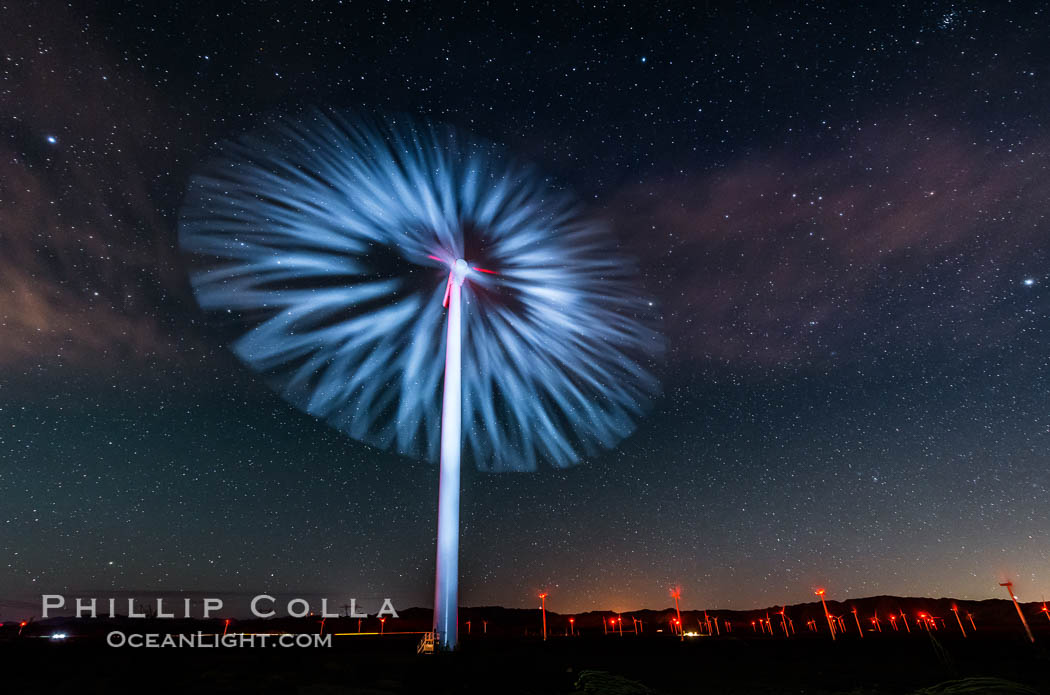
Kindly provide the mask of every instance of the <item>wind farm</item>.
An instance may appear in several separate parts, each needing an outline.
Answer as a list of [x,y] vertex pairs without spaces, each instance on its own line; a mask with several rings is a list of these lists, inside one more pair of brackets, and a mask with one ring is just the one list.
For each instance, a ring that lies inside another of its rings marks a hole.
[[[32,666],[61,653],[63,668],[99,657],[98,649],[116,629],[130,636],[154,631],[185,632],[238,644],[220,660],[195,655],[192,659],[251,684],[245,640],[284,638],[326,647],[288,656],[289,650],[277,650],[267,677],[285,673],[303,688],[338,682],[347,694],[413,690],[433,678],[443,679],[428,686],[436,692],[483,692],[490,687],[502,692],[695,693],[697,678],[720,693],[819,692],[912,693],[924,688],[972,688],[966,691],[1023,695],[1044,692],[1050,682],[1046,661],[1050,639],[1050,620],[1032,626],[1033,644],[1017,616],[1045,616],[1041,601],[1021,602],[998,598],[980,600],[883,596],[836,599],[831,590],[809,603],[732,610],[694,607],[685,588],[677,586],[668,593],[679,602],[658,609],[558,612],[557,604],[567,598],[549,590],[536,595],[536,608],[461,607],[458,614],[464,626],[455,651],[420,650],[420,640],[433,639],[433,611],[425,607],[400,610],[397,617],[307,617],[180,619],[176,624],[159,619],[106,618],[100,621],[65,617],[0,624],[0,649],[15,649],[23,666],[12,670],[16,680]],[[181,674],[175,681],[193,688],[193,677]],[[301,671],[303,664],[314,664],[324,675]],[[64,675],[61,667],[51,677],[60,684]],[[101,654],[121,654],[121,649],[109,649]]]

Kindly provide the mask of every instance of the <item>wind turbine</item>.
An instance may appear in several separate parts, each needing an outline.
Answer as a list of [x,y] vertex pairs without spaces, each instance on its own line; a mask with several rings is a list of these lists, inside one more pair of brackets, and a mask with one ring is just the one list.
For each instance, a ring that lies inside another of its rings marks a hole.
[[957,605],[953,604],[951,608],[952,612],[954,613],[961,632],[964,638],[968,635],[966,633],[960,618],[958,610]]
[[[671,591],[671,595],[674,599],[677,619],[676,620],[676,625],[682,626],[679,606],[679,602],[681,591],[680,587],[674,587]],[[684,630],[680,630],[680,637],[684,642]]]
[[831,633],[831,637],[833,641],[836,639],[836,628],[833,623],[833,619],[827,608],[825,600],[825,589],[819,587],[815,592],[820,598],[823,608],[829,627]]
[[863,640],[864,636],[861,626],[859,622],[858,611],[855,605],[852,609],[852,613],[853,613],[858,631],[858,633]]
[[1008,580],[1009,581],[1000,584],[1000,586],[1005,587],[1009,595],[1018,614],[1026,633],[1027,639],[1034,644],[1034,637],[1032,633],[1025,617],[1012,590],[1013,582]]
[[545,601],[548,594],[545,592],[538,595],[541,600],[542,624],[542,630],[543,640],[546,641],[547,637],[547,625],[546,618]]
[[232,342],[233,351],[292,404],[366,444],[407,456],[439,462],[434,628],[440,646],[451,650],[458,642],[457,624],[461,459],[465,451],[485,471],[533,471],[545,463],[562,469],[614,446],[632,431],[660,388],[646,365],[663,347],[651,325],[656,311],[637,290],[634,264],[619,253],[606,227],[586,219],[570,195],[554,190],[538,171],[503,155],[499,148],[453,128],[407,118],[378,119],[329,111],[315,111],[275,121],[230,143],[191,180],[179,218],[179,241],[192,263],[191,283],[201,307],[244,329]]

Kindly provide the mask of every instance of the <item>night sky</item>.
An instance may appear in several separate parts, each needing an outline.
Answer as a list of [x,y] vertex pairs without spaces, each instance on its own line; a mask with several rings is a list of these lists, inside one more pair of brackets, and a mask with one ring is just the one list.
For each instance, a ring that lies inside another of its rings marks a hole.
[[232,355],[193,297],[176,237],[177,213],[190,176],[224,141],[273,116],[316,106],[414,114],[442,121],[503,145],[585,200],[588,214],[611,225],[622,250],[641,259],[643,288],[657,298],[668,349],[657,366],[664,394],[619,448],[570,469],[498,475],[464,471],[461,605],[533,606],[545,588],[552,611],[668,606],[668,586],[682,585],[684,607],[742,608],[806,601],[820,584],[836,599],[884,594],[987,598],[1009,577],[1023,601],[1050,594],[1050,132],[1050,18],[1033,4],[947,3],[812,5],[779,11],[713,3],[608,7],[361,3],[147,3],[13,2],[0,5],[0,619],[32,611],[42,593],[108,596],[118,592],[286,593],[344,598],[390,596],[397,607],[432,604],[437,467],[371,449],[292,407]]

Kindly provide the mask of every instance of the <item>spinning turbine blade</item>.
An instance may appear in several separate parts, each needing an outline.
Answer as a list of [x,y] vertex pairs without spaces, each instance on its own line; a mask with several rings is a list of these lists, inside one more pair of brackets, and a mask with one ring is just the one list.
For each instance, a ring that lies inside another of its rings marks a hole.
[[451,294],[452,290],[453,280],[451,273],[446,284],[446,288],[444,297],[442,303],[443,308],[448,308]]

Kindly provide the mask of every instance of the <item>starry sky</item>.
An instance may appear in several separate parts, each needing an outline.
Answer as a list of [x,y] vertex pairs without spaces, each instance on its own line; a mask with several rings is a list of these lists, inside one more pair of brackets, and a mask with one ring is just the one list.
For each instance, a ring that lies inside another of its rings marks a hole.
[[0,619],[24,612],[43,593],[181,592],[391,597],[397,607],[432,603],[437,468],[361,445],[287,404],[230,353],[195,302],[176,240],[177,212],[190,176],[221,142],[272,116],[315,106],[419,114],[496,141],[576,193],[641,265],[643,286],[657,300],[668,348],[658,367],[664,395],[619,448],[569,469],[523,474],[464,473],[461,604],[532,607],[542,589],[554,611],[668,606],[668,586],[681,585],[684,607],[744,608],[809,600],[816,585],[837,599],[882,594],[987,598],[1009,577],[1025,601],[1050,593],[1050,135],[1043,126],[1050,109],[1050,18],[1034,3],[807,4],[786,9],[713,3],[530,7],[508,3],[79,3],[0,2]]

